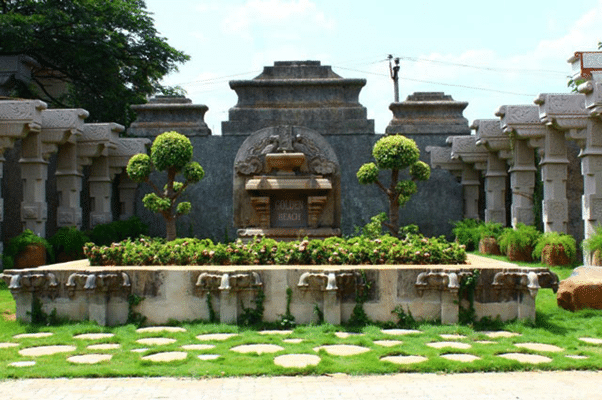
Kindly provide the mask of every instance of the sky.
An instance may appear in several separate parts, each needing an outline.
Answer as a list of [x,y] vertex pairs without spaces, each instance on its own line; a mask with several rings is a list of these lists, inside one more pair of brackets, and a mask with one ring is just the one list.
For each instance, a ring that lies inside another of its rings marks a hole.
[[151,13],[160,36],[166,38],[171,46],[188,54],[192,59],[161,81],[166,85],[182,87],[194,104],[204,104],[210,107],[204,118],[214,135],[221,135],[221,121],[228,120],[228,110],[237,103],[237,95],[228,85],[229,80],[251,79],[260,74],[264,66],[272,66],[275,61],[302,60],[318,60],[344,78],[363,78],[368,81],[360,93],[360,103],[368,109],[368,118],[375,120],[375,131],[382,134],[392,117],[389,104],[394,101],[393,82],[389,74],[388,54],[400,58],[400,102],[413,92],[444,92],[455,100],[469,103],[463,114],[471,124],[474,120],[496,118],[494,113],[500,105],[529,104],[541,93],[568,93],[567,82],[571,69],[567,60],[576,51],[595,51],[602,38],[603,0],[507,0],[503,1],[471,0],[425,0],[421,1],[385,0],[361,1],[345,0],[146,0],[147,10]]

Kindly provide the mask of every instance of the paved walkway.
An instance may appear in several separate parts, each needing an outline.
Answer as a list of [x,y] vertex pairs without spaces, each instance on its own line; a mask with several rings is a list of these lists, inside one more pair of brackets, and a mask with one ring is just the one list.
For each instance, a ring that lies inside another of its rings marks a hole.
[[317,376],[199,379],[153,378],[77,379],[36,379],[0,381],[0,398],[13,400],[20,399],[124,399],[128,400],[151,399],[283,399],[287,400],[310,399],[352,399],[475,400],[525,399],[564,400],[602,400],[602,372],[529,372],[450,374],[404,374],[373,376],[351,376],[340,374],[329,376]]

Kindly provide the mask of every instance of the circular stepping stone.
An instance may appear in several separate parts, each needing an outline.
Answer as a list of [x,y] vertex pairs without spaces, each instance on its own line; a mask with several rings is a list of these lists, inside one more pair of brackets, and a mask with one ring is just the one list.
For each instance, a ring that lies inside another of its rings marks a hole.
[[12,337],[16,339],[27,338],[41,338],[48,337],[53,335],[53,333],[45,332],[42,332],[38,333],[27,333],[19,334]]
[[220,355],[216,354],[202,354],[197,357],[201,360],[214,360],[220,357]]
[[94,350],[106,350],[117,349],[121,347],[121,345],[116,343],[110,343],[106,344],[96,344],[87,346],[87,349]]
[[482,344],[496,344],[496,342],[495,341],[483,340],[478,340],[480,341],[475,341],[475,343]]
[[169,362],[179,360],[183,360],[187,358],[187,352],[181,352],[175,351],[177,352],[165,352],[153,354],[143,357],[141,359],[156,362]]
[[7,348],[19,346],[19,344],[17,343],[7,342],[4,342],[0,343],[0,348]]
[[507,331],[488,331],[484,332],[480,332],[490,338],[507,338],[517,336],[521,335],[520,334]]
[[114,336],[114,334],[110,333],[85,333],[87,334],[82,334],[74,336],[73,338],[75,339],[90,340],[94,340],[110,338]]
[[78,364],[94,364],[110,360],[113,356],[109,354],[85,354],[83,355],[78,355],[67,358],[67,361]]
[[529,349],[534,351],[549,352],[559,352],[564,350],[564,349],[554,345],[538,343],[516,343],[515,346],[517,347]]
[[531,354],[515,353],[507,353],[505,354],[499,354],[500,357],[512,360],[515,360],[522,363],[526,363],[535,364],[551,362],[553,360],[544,356]]
[[154,326],[156,327],[152,327],[140,328],[135,331],[138,333],[148,333],[167,332],[186,332],[186,329],[180,327],[164,326]]
[[264,335],[287,335],[292,333],[294,331],[290,330],[262,330],[264,331],[260,331],[257,333]]
[[336,345],[328,345],[317,347],[313,349],[316,353],[317,352],[322,349],[331,355],[342,356],[356,355],[370,351],[370,348],[354,345],[350,345],[338,344]]
[[375,343],[374,344],[386,347],[390,347],[398,345],[402,343],[402,341],[396,340],[377,340],[373,342]]
[[9,366],[18,367],[26,367],[33,366],[37,363],[34,361],[17,361],[19,362],[14,362],[9,364]]
[[143,353],[149,350],[148,348],[139,348],[137,349],[132,349],[131,352],[142,353]]
[[54,355],[52,354],[71,352],[77,349],[75,346],[65,345],[54,345],[52,346],[43,346],[27,348],[18,351],[19,354],[23,356],[39,356]]
[[361,333],[357,333],[341,332],[336,332],[334,333],[336,337],[344,339],[347,338],[351,336],[355,336],[362,335]]
[[231,348],[230,350],[235,352],[242,353],[255,353],[259,354],[266,353],[274,353],[285,349],[277,345],[271,344],[245,344],[247,345],[242,345]]
[[145,338],[137,340],[135,341],[138,343],[146,345],[162,345],[171,344],[177,341],[176,340],[176,339],[160,337],[154,337],[156,338],[150,337],[152,338]]
[[194,350],[205,350],[215,348],[215,345],[207,344],[188,344],[190,345],[186,345],[182,346],[183,349],[191,351]]
[[589,344],[594,344],[601,345],[603,341],[601,338],[591,338],[584,337],[578,339]]
[[566,355],[566,357],[573,359],[581,360],[585,359],[589,359],[588,358],[587,356],[579,355]]
[[205,334],[196,336],[197,339],[201,341],[221,341],[226,340],[234,336],[235,336],[239,335],[235,333],[215,333],[213,334]]
[[288,368],[303,368],[309,366],[315,366],[320,362],[321,358],[315,355],[305,354],[288,354],[278,356],[273,360],[276,365]]
[[437,342],[427,343],[426,345],[430,347],[439,349],[444,348],[466,349],[468,349],[472,346],[469,344],[457,342],[449,342],[445,341],[443,342]]
[[450,340],[463,339],[467,337],[465,335],[455,334],[440,334],[440,338],[441,337],[445,339]]
[[303,339],[283,339],[282,341],[286,343],[298,344],[304,341]]
[[402,365],[404,364],[408,364],[419,363],[427,360],[428,359],[422,356],[387,356],[382,358],[381,357],[381,361],[391,362],[392,363]]
[[381,332],[385,334],[392,335],[401,335],[416,334],[421,333],[421,331],[412,329],[382,329]]
[[449,360],[464,362],[471,362],[475,360],[480,359],[479,357],[469,354],[444,354],[439,356]]

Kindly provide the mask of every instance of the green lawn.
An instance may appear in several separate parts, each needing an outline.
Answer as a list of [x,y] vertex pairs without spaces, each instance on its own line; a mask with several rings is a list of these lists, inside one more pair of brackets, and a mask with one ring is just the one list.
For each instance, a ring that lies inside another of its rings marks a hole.
[[[86,322],[44,327],[20,324],[8,318],[15,310],[14,302],[4,283],[0,287],[0,343],[18,343],[15,347],[0,348],[0,378],[55,377],[173,376],[186,377],[210,377],[248,375],[292,375],[305,374],[316,375],[339,372],[351,374],[382,374],[400,372],[460,372],[538,370],[600,370],[602,366],[601,345],[591,344],[579,339],[584,337],[600,339],[602,335],[602,312],[598,310],[584,310],[573,313],[557,307],[555,295],[548,289],[539,290],[536,303],[537,315],[536,322],[492,322],[470,326],[429,324],[419,324],[415,327],[421,333],[401,335],[383,333],[380,327],[370,325],[345,338],[337,337],[337,332],[350,332],[350,327],[328,325],[298,326],[289,334],[260,334],[258,330],[232,325],[198,323],[194,324],[180,324],[184,332],[137,333],[134,325],[107,328]],[[320,356],[319,365],[302,368],[284,368],[274,364],[274,357],[285,354],[307,354]],[[74,345],[75,351],[46,356],[30,357],[19,354],[19,350],[31,347],[48,345]],[[366,347],[368,352],[350,356],[337,356],[313,348],[333,344],[346,344]],[[255,343],[280,345],[283,349],[275,353],[255,354],[239,354],[230,349],[235,346]],[[185,360],[164,363],[145,361],[142,357],[164,351],[186,351]],[[91,365],[73,364],[66,357],[91,353],[111,354],[111,360]],[[498,355],[517,352],[540,355],[550,358],[549,362],[533,364],[504,359]],[[405,365],[400,365],[380,360],[386,356],[401,356],[405,355],[423,356],[426,361]],[[515,346],[519,343],[542,343],[561,347],[561,351],[535,351]],[[144,346],[135,341],[145,337],[167,337],[176,341],[167,345]],[[91,332],[113,333],[114,337],[98,340],[74,340],[75,335]],[[200,341],[196,336],[206,333],[237,333],[224,341]],[[467,349],[432,348],[427,343],[449,341],[470,345]],[[444,354],[469,354],[480,358],[470,362],[459,362],[443,358]],[[509,331],[520,335],[507,338],[487,338],[485,330]],[[17,333],[50,332],[51,337],[14,339]],[[88,345],[104,343],[119,344],[119,348],[99,351],[88,349]],[[208,344],[215,347],[205,350],[183,350],[183,346],[191,344]],[[571,267],[553,269],[562,280],[571,274]],[[400,344],[388,347],[374,343],[380,340],[400,340]],[[13,367],[8,364],[35,360],[35,366]],[[465,337],[452,340],[442,339],[441,334],[460,334]],[[202,360],[197,357],[203,354],[219,355],[215,360]],[[288,343],[284,339],[301,339],[301,343]],[[132,351],[141,348],[149,348],[141,353]],[[493,341],[488,344],[478,343],[482,340]]]

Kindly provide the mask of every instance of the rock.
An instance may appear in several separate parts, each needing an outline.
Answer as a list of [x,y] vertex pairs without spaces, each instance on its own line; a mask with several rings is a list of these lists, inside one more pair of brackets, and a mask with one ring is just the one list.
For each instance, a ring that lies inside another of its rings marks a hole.
[[558,306],[567,310],[574,311],[586,308],[598,309],[602,310],[602,268],[594,266],[582,266],[575,269],[570,277],[560,282],[557,294],[557,300]]

